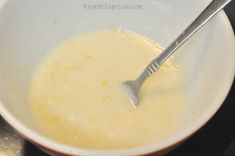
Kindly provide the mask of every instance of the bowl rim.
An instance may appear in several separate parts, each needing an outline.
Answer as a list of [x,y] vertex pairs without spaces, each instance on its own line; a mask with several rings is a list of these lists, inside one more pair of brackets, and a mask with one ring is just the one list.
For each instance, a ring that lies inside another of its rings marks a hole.
[[[161,151],[183,141],[184,140],[189,137],[207,123],[217,111],[223,103],[232,85],[234,78],[235,65],[235,61],[233,61],[231,67],[228,66],[229,73],[227,76],[227,80],[224,88],[222,93],[206,111],[191,125],[169,137],[159,142],[149,145],[127,149],[117,150],[95,150],[83,149],[62,144],[49,139],[34,131],[25,125],[20,121],[5,107],[0,100],[0,114],[17,132],[28,140],[48,149],[54,151],[64,154],[71,155],[84,155],[95,156],[93,155],[100,156],[108,156],[113,155],[111,156],[130,155],[141,155]],[[222,22],[224,28],[227,33],[227,44],[231,44],[231,49],[230,51],[232,58],[235,58],[235,39],[232,27],[224,11],[222,11],[215,17]]]

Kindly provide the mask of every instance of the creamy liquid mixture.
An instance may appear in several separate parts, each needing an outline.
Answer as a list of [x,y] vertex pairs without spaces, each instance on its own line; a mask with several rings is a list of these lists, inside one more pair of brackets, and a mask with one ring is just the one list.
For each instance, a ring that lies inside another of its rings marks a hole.
[[135,108],[129,101],[127,97],[121,89],[121,83],[126,80],[135,79],[143,70],[150,60],[159,54],[162,50],[158,45],[147,39],[132,32],[117,30],[108,30],[84,35],[77,38],[67,41],[53,50],[51,54],[44,59],[36,71],[30,86],[29,95],[29,101],[35,122],[41,132],[48,137],[65,144],[84,148],[95,149],[120,149],[150,144],[168,136],[174,132],[180,124],[186,105],[186,92],[184,79],[180,67],[176,65],[172,59],[165,63],[159,71],[143,84],[141,101],[138,107]]

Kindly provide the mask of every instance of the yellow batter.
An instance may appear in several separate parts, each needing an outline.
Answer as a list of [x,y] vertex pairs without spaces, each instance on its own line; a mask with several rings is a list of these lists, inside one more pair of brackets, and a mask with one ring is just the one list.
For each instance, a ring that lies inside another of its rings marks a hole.
[[108,30],[87,34],[67,41],[52,51],[41,63],[36,71],[31,83],[29,91],[29,101],[35,122],[41,132],[50,138],[65,144],[83,148],[96,149],[120,149],[133,147],[150,144],[168,136],[176,130],[181,121],[186,105],[186,95],[184,78],[179,67],[171,60],[166,63],[162,68],[143,85],[141,101],[138,107],[134,108],[124,93],[121,89],[121,83],[124,81],[134,79],[141,73],[150,60],[159,54],[162,50],[158,45],[147,39],[134,33],[120,30]]

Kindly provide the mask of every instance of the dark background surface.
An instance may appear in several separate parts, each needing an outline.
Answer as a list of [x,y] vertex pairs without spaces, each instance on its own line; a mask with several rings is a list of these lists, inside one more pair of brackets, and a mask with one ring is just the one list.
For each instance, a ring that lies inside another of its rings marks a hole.
[[[200,130],[196,134],[183,144],[174,151],[166,156],[222,156],[224,152],[229,146],[229,144],[231,149],[232,142],[235,137],[235,83],[234,83],[228,96],[225,101],[223,105],[213,118]],[[7,156],[12,154],[11,152],[7,154],[3,152],[7,152],[7,150],[12,151],[13,155],[28,156],[49,156],[28,142],[19,137],[0,117],[0,156],[3,154]],[[225,10],[233,26],[234,31],[235,29],[235,0],[233,0]],[[228,156],[235,156],[235,151],[234,149],[234,153]],[[14,143],[10,142],[14,141]],[[235,146],[233,147],[235,150]]]

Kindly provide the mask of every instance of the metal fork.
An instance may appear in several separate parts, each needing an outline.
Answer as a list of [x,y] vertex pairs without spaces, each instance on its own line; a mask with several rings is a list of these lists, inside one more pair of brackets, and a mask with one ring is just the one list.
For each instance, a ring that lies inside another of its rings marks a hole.
[[140,98],[140,93],[141,87],[144,81],[149,77],[154,74],[167,59],[180,47],[196,32],[206,23],[215,15],[228,4],[231,0],[213,0],[199,16],[195,19],[193,23],[186,28],[179,36],[176,40],[175,40],[157,57],[150,62],[145,69],[136,80],[123,82],[123,85],[126,90],[126,92],[132,104],[136,106],[139,104]]

